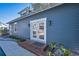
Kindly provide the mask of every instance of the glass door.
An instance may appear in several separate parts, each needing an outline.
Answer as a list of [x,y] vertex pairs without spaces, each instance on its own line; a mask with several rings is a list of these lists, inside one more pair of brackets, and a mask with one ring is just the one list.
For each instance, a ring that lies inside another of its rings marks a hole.
[[40,21],[38,24],[38,37],[40,40],[44,40],[44,21]]
[[46,19],[44,18],[42,19],[34,20],[30,22],[30,26],[31,24],[30,29],[30,33],[32,41],[33,40],[37,40],[35,41],[46,43]]
[[31,33],[30,36],[31,34],[31,39],[36,40],[37,36],[37,23],[33,21],[33,23],[32,21],[30,25],[31,27],[30,31]]

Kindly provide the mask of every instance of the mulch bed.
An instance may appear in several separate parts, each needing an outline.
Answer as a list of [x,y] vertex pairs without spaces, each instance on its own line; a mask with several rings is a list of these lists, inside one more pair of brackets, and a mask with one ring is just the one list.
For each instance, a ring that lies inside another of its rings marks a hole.
[[47,54],[47,50],[46,50],[48,46],[45,44],[44,44],[40,47],[36,46],[34,43],[34,41],[27,40],[27,41],[22,42],[18,42],[19,45],[25,49],[30,51],[38,56],[46,56]]

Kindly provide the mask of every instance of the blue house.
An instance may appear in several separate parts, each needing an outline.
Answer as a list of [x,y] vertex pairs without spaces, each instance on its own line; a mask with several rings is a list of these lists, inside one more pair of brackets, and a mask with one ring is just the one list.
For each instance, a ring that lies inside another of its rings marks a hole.
[[55,4],[53,3],[52,5],[48,7],[41,10],[35,11],[34,9],[36,8],[26,8],[19,12],[19,13],[21,16],[9,22],[8,23],[10,27],[10,35],[14,35],[19,37],[24,38],[26,39],[35,41],[47,44],[49,44],[53,41],[57,42],[58,43],[64,43],[65,47],[70,48],[79,48],[79,4],[71,4],[73,3],[66,4],[68,3],[63,4],[55,3]]

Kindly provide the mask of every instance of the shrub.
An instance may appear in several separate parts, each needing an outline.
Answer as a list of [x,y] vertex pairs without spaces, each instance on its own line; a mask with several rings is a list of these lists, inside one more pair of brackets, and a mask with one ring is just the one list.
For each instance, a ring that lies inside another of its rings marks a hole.
[[0,27],[0,34],[3,35],[8,34],[8,32],[7,28],[1,29]]
[[56,47],[56,42],[51,42],[50,46],[49,44],[48,52],[48,56],[53,56],[54,54],[54,50]]
[[71,55],[71,51],[67,49],[66,49],[62,46],[61,45],[60,49],[63,53],[64,56],[70,56]]
[[50,45],[50,48],[53,48],[51,49],[56,48],[56,42],[52,42]]
[[48,56],[54,56],[54,54],[50,51],[48,51]]
[[10,36],[9,37],[16,40],[16,41],[23,42],[27,40],[20,38],[16,36],[12,36],[14,35]]
[[66,49],[64,53],[64,56],[70,56],[71,55],[71,51]]
[[18,37],[14,36],[9,36],[10,38],[15,39],[20,39]]
[[[51,44],[49,45],[49,49],[48,49],[48,56],[60,55],[60,56],[63,55],[63,56],[70,56],[71,55],[71,51],[69,49],[64,48],[64,44],[61,44],[61,46],[59,48],[57,48],[58,46],[56,45],[56,42],[51,42]],[[58,54],[60,52],[60,54]],[[58,53],[57,53],[58,52]]]

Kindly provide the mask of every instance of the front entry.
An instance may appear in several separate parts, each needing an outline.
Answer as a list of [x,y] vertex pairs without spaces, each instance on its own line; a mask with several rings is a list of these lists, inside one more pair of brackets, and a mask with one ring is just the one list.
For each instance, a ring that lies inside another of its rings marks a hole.
[[31,21],[30,22],[30,36],[31,40],[34,40],[39,42],[46,43],[46,18],[42,18],[40,19],[35,20]]

